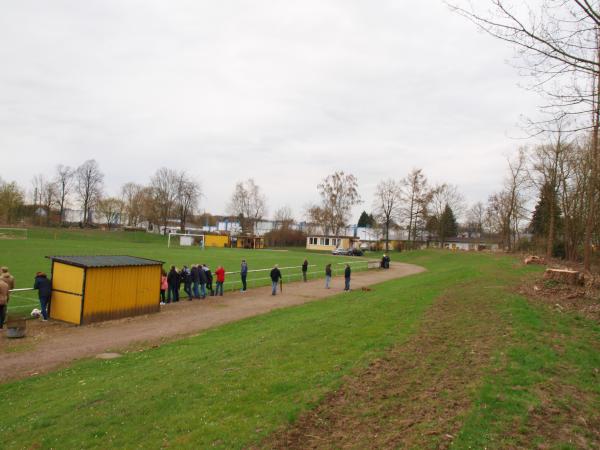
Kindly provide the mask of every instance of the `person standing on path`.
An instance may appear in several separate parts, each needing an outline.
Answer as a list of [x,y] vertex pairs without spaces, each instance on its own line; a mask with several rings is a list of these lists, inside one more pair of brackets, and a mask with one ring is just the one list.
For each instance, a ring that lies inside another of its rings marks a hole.
[[43,321],[48,321],[48,308],[51,296],[51,281],[47,277],[45,273],[41,272],[37,272],[33,288],[38,290],[38,294]]
[[0,278],[0,329],[2,329],[4,325],[6,318],[6,312],[9,299],[9,285],[5,282],[3,278]]
[[181,273],[184,285],[184,290],[188,297],[188,301],[192,301],[192,277],[191,270],[186,266],[184,266]]
[[[202,264],[200,264],[199,267],[198,275],[200,287],[200,291],[199,296],[202,300],[206,298],[206,287],[208,283],[208,274],[210,274],[210,271],[205,271],[204,268],[205,266]],[[212,282],[212,274],[211,276],[211,284]]]
[[201,265],[194,264],[191,268],[192,286],[193,297],[197,299],[198,298],[200,297],[199,290],[199,279],[200,281],[199,273],[202,269]]
[[175,302],[179,302],[179,299],[180,276],[175,266],[172,265],[167,277],[168,285],[168,290],[167,303],[171,303],[171,301]]
[[325,288],[328,289],[330,288],[330,284],[332,276],[332,273],[331,264],[327,264],[325,268]]
[[160,295],[160,304],[163,305],[165,304],[166,296],[166,292],[168,288],[167,275],[163,268],[162,270],[161,268],[161,274]]
[[272,296],[276,295],[277,289],[278,284],[282,277],[282,275],[278,267],[278,265],[275,265],[272,270],[271,269],[270,275],[272,282]]
[[9,290],[11,290],[15,288],[15,280],[14,276],[10,274],[8,267],[5,266],[0,268],[0,277],[3,278],[4,282],[7,283]]
[[350,291],[351,271],[350,265],[346,263],[346,267],[344,273],[345,284],[344,291]]
[[244,258],[241,262],[241,267],[240,271],[241,277],[242,286],[241,290],[242,292],[247,290],[247,280],[248,266],[245,259]]
[[308,263],[307,259],[305,259],[302,265],[302,271],[303,281],[306,282],[307,280],[307,272],[309,263]]
[[[206,277],[206,289],[211,292],[210,293],[211,296],[214,296],[213,283],[213,276],[211,271],[209,267],[205,264],[204,265],[203,263],[202,268]],[[206,296],[206,291],[205,294]]]
[[225,271],[223,267],[219,266],[215,271],[216,279],[217,277],[216,286],[216,290],[215,295],[218,295],[223,296],[223,285],[225,281]]

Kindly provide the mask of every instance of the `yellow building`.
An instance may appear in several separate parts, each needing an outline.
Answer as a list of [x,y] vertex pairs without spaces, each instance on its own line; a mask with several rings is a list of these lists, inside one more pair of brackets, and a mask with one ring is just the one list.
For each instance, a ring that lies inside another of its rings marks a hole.
[[355,243],[360,240],[357,238],[346,237],[332,236],[308,236],[306,243],[306,248],[310,250],[331,251],[337,248],[344,249],[348,249],[354,246]]
[[205,247],[219,247],[221,248],[230,246],[230,236],[227,234],[205,234],[204,239],[204,243]]
[[50,318],[80,325],[130,316],[158,312],[160,308],[159,303],[160,279],[163,262],[129,256],[48,256],[52,261],[52,293],[50,305]]

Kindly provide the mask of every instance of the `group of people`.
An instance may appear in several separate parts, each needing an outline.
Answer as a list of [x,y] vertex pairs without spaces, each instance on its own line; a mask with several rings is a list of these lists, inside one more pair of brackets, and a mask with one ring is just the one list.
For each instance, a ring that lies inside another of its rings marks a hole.
[[[215,270],[216,282],[215,290],[213,287],[213,275],[209,267],[205,264],[197,264],[190,267],[184,265],[180,270],[175,266],[171,266],[169,272],[161,271],[160,305],[180,301],[180,290],[182,286],[188,300],[203,299],[209,296],[222,296],[225,279],[225,271],[222,265]],[[282,293],[283,285],[283,276],[277,264],[270,270],[270,277],[272,284],[272,295],[276,295],[278,290]],[[247,280],[249,269],[247,261],[243,259],[240,265],[241,292],[245,292],[247,288]],[[349,292],[350,288],[351,270],[350,265],[346,264],[344,272],[345,285],[344,290]],[[333,273],[331,264],[327,264],[325,268],[325,288],[329,289]],[[305,283],[308,279],[308,270],[309,264],[306,258],[301,266],[302,278]]]
[[[15,289],[15,278],[10,272],[8,267],[0,267],[0,329],[4,328],[4,324],[6,320],[7,309],[10,298],[10,291]],[[44,272],[37,272],[35,278],[33,288],[34,289],[38,290],[38,296],[40,303],[40,315],[43,321],[48,321],[48,309],[51,296],[51,282]]]
[[[208,265],[204,264],[195,264],[190,267],[184,265],[182,269],[178,270],[176,266],[171,266],[168,273],[163,270],[161,275],[160,296],[160,304],[162,304],[180,301],[180,289],[182,285],[188,300],[199,299],[203,299],[209,296],[223,295],[223,285],[225,281],[225,270],[221,265],[215,270],[214,277]],[[213,290],[213,281],[216,276],[215,288]]]

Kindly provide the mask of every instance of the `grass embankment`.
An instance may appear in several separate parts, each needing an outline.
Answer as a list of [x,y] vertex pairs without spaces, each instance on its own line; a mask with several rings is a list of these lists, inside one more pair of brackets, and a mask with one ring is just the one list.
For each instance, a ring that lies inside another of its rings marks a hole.
[[[208,264],[213,271],[220,264],[228,271],[239,271],[241,259],[246,259],[251,270],[271,268],[275,263],[283,267],[296,267],[301,265],[305,258],[314,266],[309,268],[309,277],[324,277],[324,266],[330,262],[338,275],[343,271],[343,262],[352,262],[355,270],[366,270],[366,263],[360,263],[367,258],[340,257],[318,252],[309,252],[303,249],[287,249],[282,251],[269,249],[257,250],[214,248],[200,249],[183,247],[167,248],[166,237],[143,232],[128,232],[118,231],[43,229],[29,229],[29,238],[25,240],[0,240],[0,265],[7,265],[16,278],[17,288],[28,288],[32,286],[35,273],[40,270],[50,273],[50,260],[44,257],[50,255],[84,255],[121,254],[165,261],[165,270],[174,265],[180,268],[184,265],[203,263]],[[12,295],[8,311],[11,316],[28,315],[31,309],[38,306],[36,292],[19,292]],[[249,287],[269,284],[267,272],[250,272],[248,278]],[[225,290],[239,289],[241,284],[238,274],[226,278]],[[282,270],[285,282],[298,280],[301,276],[300,269]]]
[[[429,272],[377,285],[371,292],[354,292],[213,329],[197,336],[109,361],[84,361],[62,371],[0,386],[0,397],[7,413],[0,422],[0,448],[120,448],[169,446],[181,448],[239,448],[251,445],[279,447],[283,441],[271,432],[302,423],[311,433],[324,429],[326,438],[334,434],[334,448],[347,443],[360,447],[361,440],[343,441],[358,429],[365,445],[390,444],[394,446],[476,448],[535,447],[539,442],[552,448],[593,447],[600,442],[597,436],[600,406],[600,327],[574,315],[560,314],[531,304],[509,290],[522,276],[539,269],[519,266],[511,258],[486,255],[422,252],[401,256],[404,260],[426,266]],[[314,405],[332,421],[313,429],[303,418]],[[338,394],[347,400],[340,410],[344,420],[335,421],[336,404],[327,401]],[[307,447],[310,438],[305,434],[301,443]],[[328,441],[315,441],[325,447]]]
[[[600,448],[600,326],[576,315],[564,314],[530,302],[512,292],[523,276],[539,269],[522,267],[509,257],[490,257],[477,266],[481,276],[463,280],[446,290],[424,314],[419,330],[408,339],[393,346],[382,358],[374,360],[368,368],[349,377],[339,390],[330,394],[317,408],[304,414],[296,423],[270,437],[261,446],[280,448],[466,448]],[[407,257],[434,270],[439,254],[424,253]],[[448,263],[468,260],[475,264],[478,257],[474,255],[443,256]]]

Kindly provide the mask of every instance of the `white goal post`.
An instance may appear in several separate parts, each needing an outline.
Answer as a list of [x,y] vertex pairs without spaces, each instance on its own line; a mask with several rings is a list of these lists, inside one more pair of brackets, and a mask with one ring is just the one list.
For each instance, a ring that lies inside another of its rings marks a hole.
[[7,227],[5,228],[0,228],[0,240],[5,239],[24,239],[24,240],[28,239],[28,228],[21,228]]
[[203,234],[182,233],[170,232],[168,235],[168,248],[172,247],[171,246],[171,238],[179,236],[179,246],[187,246],[191,247],[194,246],[198,246],[202,249],[206,248],[205,247],[205,235]]

